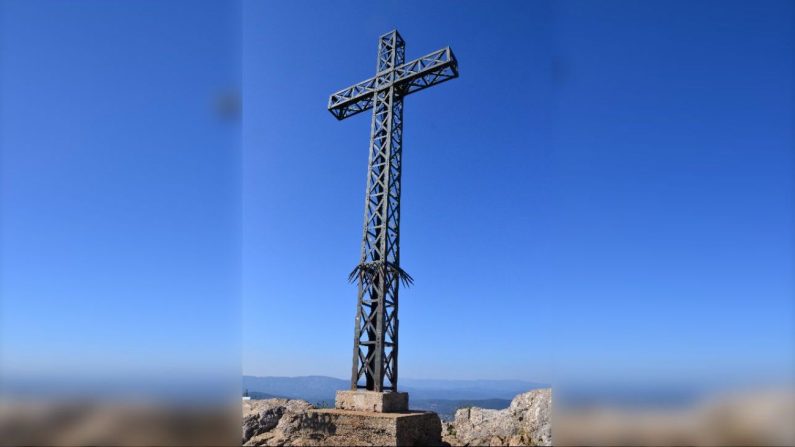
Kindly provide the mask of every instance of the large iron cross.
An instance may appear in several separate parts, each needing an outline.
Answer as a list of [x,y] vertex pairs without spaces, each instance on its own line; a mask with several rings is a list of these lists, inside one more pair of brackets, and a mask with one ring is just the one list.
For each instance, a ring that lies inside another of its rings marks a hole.
[[362,245],[360,262],[350,275],[350,280],[358,281],[358,299],[355,326],[351,389],[363,388],[374,391],[397,391],[398,365],[398,283],[411,284],[412,278],[400,268],[399,247],[403,105],[403,97],[409,94],[457,77],[458,73],[457,62],[450,48],[446,47],[405,64],[405,44],[399,33],[395,30],[379,37],[376,76],[330,95],[328,109],[339,121],[372,108],[372,117]]

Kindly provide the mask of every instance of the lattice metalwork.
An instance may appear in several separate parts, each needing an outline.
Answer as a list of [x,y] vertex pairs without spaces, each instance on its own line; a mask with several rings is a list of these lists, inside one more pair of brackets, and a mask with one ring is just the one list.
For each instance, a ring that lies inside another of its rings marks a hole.
[[440,83],[458,76],[457,62],[450,48],[444,48],[409,62],[405,63],[405,42],[396,30],[383,35],[379,38],[376,76],[330,95],[328,109],[339,121],[372,108],[371,133],[363,231],[362,252],[360,262],[351,274],[351,280],[358,281],[358,300],[355,326],[351,388],[378,391],[397,391],[398,367],[398,293],[400,283],[409,284],[413,279],[400,268],[399,238],[402,150],[403,99],[406,95]]

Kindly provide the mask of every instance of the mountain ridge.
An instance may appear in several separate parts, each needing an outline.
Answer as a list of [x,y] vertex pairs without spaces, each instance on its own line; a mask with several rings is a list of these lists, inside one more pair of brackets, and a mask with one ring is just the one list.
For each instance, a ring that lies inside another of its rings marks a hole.
[[[518,380],[495,380],[481,379],[475,380],[415,379],[401,379],[400,391],[408,392],[413,399],[424,400],[432,399],[455,400],[467,400],[510,399],[523,392],[549,386],[542,383]],[[242,375],[243,390],[262,393],[289,398],[313,401],[325,400],[333,402],[336,391],[350,388],[348,380],[319,375],[301,376],[264,376]]]

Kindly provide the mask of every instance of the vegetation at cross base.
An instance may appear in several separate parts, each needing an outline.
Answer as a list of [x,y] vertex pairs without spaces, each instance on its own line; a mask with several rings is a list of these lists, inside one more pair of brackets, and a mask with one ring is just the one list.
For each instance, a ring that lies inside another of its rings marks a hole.
[[445,425],[447,432],[446,434],[450,436],[456,436],[456,432],[455,427],[453,424],[447,424],[449,425]]

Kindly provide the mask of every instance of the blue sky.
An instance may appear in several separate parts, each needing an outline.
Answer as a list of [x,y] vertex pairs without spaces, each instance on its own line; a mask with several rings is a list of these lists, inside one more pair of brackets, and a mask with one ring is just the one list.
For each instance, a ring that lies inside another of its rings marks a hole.
[[338,122],[323,108],[328,94],[374,74],[377,36],[396,27],[404,37],[409,60],[449,44],[459,59],[461,78],[406,98],[402,224],[402,265],[417,281],[401,294],[401,376],[406,377],[463,378],[515,378],[545,381],[568,380],[706,381],[791,374],[793,363],[793,9],[790,3],[617,3],[461,2],[307,4],[270,2],[244,4],[244,72],[243,368],[247,373],[267,375],[326,374],[346,378],[349,368],[356,291],[344,278],[358,260],[369,129],[368,115]]
[[215,95],[240,86],[239,15],[222,3],[191,9],[186,3],[124,2],[54,2],[3,2],[2,7],[2,261],[2,308],[0,312],[0,363],[6,372],[27,374],[132,375],[209,374],[239,369],[240,171],[239,124],[220,122],[212,107]]
[[[415,277],[415,286],[401,291],[400,376],[415,378],[706,382],[723,380],[774,380],[793,375],[793,233],[795,12],[790,2],[671,2],[245,2],[239,9],[229,2],[3,2],[1,63],[2,233],[0,356],[6,372],[234,370],[257,375],[327,375],[345,378],[350,370],[356,291],[345,279],[358,260],[369,129],[366,113],[338,123],[325,109],[329,93],[374,75],[377,36],[396,27],[404,35],[409,60],[450,44],[459,60],[461,78],[406,98],[402,218],[402,266]],[[242,91],[242,122],[221,121],[213,105],[220,94]]]

